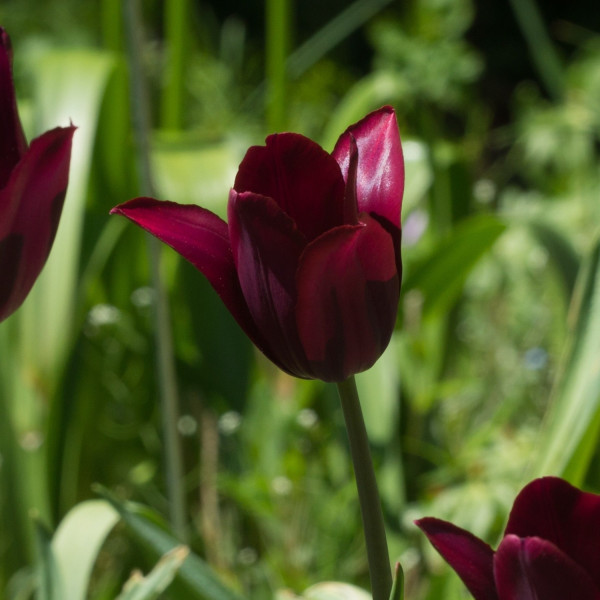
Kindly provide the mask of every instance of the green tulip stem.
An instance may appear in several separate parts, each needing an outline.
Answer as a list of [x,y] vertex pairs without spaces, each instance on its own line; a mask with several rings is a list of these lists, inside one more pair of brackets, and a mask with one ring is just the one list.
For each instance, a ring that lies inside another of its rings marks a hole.
[[[169,508],[169,519],[174,533],[183,542],[186,538],[186,512],[183,482],[182,453],[178,429],[179,410],[178,405],[178,394],[173,355],[173,345],[169,314],[168,300],[160,268],[160,244],[156,238],[148,235],[148,241],[153,287],[155,291],[155,328],[157,372],[161,401],[161,414],[163,429],[165,452],[165,463]],[[138,168],[142,195],[155,196],[150,161],[150,111],[141,61],[142,51],[142,33],[139,0],[128,0],[124,5],[128,52],[128,62],[131,80],[131,105],[134,135],[137,148]]]
[[371,457],[368,438],[363,417],[355,380],[353,376],[337,385],[345,420],[349,441],[350,450],[354,468],[367,550],[373,600],[389,600],[392,587],[392,576],[381,504]]
[[266,25],[266,78],[267,82],[266,113],[267,127],[270,132],[282,131],[286,129],[286,116],[288,101],[286,61],[289,50],[291,29],[292,0],[267,0],[265,9]]

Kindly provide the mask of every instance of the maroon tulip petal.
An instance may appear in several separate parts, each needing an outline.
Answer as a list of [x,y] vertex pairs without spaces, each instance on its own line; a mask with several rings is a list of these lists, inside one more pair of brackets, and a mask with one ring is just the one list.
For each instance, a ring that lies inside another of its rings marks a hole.
[[0,270],[3,290],[0,294],[0,321],[7,317],[21,305],[39,274],[49,254],[57,229],[67,188],[72,139],[75,127],[53,129],[35,139],[21,160],[13,170],[6,186],[0,193]]
[[0,138],[0,188],[5,186],[13,169],[26,151],[27,146],[18,114],[11,66],[12,56],[9,36],[4,29],[0,28],[0,129],[1,133]]
[[253,146],[247,152],[239,168],[233,188],[238,192],[250,192],[274,199],[280,207],[296,224],[298,228],[308,240],[314,239],[324,232],[343,223],[344,182],[339,167],[334,159],[317,144],[302,135],[290,133],[270,135],[266,140],[266,146]]
[[561,479],[554,477],[544,477],[533,481],[524,488],[517,497],[513,506],[506,529],[506,534],[514,534],[520,537],[537,536],[553,543],[587,571],[594,581],[596,586],[600,589],[600,544],[598,540],[600,533],[600,495],[583,492]]
[[476,600],[499,600],[495,584],[493,567],[494,563],[494,553],[491,547],[470,533],[450,523],[435,518],[427,517],[414,522],[426,535],[431,543],[441,555],[457,573]]
[[568,599],[587,600],[600,600],[600,591],[585,570],[549,541],[535,537],[521,538],[514,535],[506,535],[500,545],[494,558],[494,571],[499,600],[564,600]]
[[359,212],[365,212],[383,217],[391,226],[399,247],[400,216],[404,185],[404,166],[398,126],[394,111],[391,107],[383,107],[367,116],[349,128],[339,139],[333,151],[332,155],[339,164],[345,180],[347,180],[352,150],[352,137],[355,138],[358,148],[357,196]]
[[259,333],[246,305],[239,282],[231,249],[227,224],[212,212],[195,205],[182,205],[167,201],[159,201],[149,198],[136,198],[112,209],[111,214],[117,213],[123,215],[174,249],[203,273],[243,330],[258,347],[264,351],[265,343],[263,336]]
[[229,232],[233,255],[241,287],[250,312],[258,328],[266,339],[271,355],[277,356],[278,364],[283,364],[288,372],[301,377],[310,376],[306,371],[306,359],[298,338],[294,312],[296,297],[295,275],[300,255],[306,243],[304,238],[293,221],[272,199],[249,192],[241,193],[231,190],[228,209]]
[[399,292],[399,283],[392,238],[376,220],[366,215],[360,215],[361,225],[346,225],[329,231],[308,245],[300,260],[297,278],[298,291],[297,320],[300,337],[314,376],[325,381],[342,381],[351,375],[369,368],[381,354],[389,342],[395,321]]

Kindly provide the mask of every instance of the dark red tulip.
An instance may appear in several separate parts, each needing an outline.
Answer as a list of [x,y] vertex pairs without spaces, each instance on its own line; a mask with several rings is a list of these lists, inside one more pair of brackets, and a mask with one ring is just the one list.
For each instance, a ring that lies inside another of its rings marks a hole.
[[461,578],[476,600],[600,600],[600,495],[580,491],[560,478],[546,477],[532,481],[522,490],[515,500],[502,541],[495,552],[485,543],[468,532],[449,523],[435,518],[425,518],[416,522],[434,546]]
[[59,222],[67,186],[73,127],[52,129],[34,140],[28,148],[18,115],[11,66],[12,59],[9,38],[6,32],[0,27],[0,321],[4,320],[21,305],[39,274],[49,254]]
[[243,160],[229,196],[228,223],[197,205],[183,205],[139,197],[115,208],[112,212],[121,213],[175,249],[205,275],[247,335],[265,355],[284,370],[298,377],[340,381],[371,366],[386,348],[394,328],[400,285],[400,216],[404,179],[402,152],[394,110],[387,106],[370,114],[343,133],[331,155],[305,136],[287,132],[267,137],[265,146],[250,147]]

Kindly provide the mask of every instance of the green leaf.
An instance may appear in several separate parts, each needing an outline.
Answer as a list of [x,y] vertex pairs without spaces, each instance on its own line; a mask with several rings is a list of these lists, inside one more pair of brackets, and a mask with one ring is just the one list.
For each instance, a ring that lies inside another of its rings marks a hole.
[[541,437],[540,452],[534,467],[536,475],[556,475],[564,477],[576,485],[582,484],[600,433],[600,369],[598,365],[600,354],[600,240],[594,248],[578,278],[572,308],[573,325],[560,371],[553,392],[552,400]]
[[554,264],[565,290],[566,298],[570,298],[574,289],[580,261],[575,250],[568,239],[562,235],[550,225],[538,220],[529,222],[528,225],[533,235],[546,250],[550,258]]
[[402,285],[404,294],[412,290],[418,291],[422,296],[422,309],[425,316],[437,312],[446,312],[459,297],[467,277],[477,263],[490,249],[506,228],[506,224],[491,215],[478,215],[464,220],[447,236],[437,243],[423,259],[410,266],[410,270]]
[[397,336],[394,336],[389,346],[373,367],[356,376],[356,381],[367,431],[371,442],[382,445],[389,442],[396,429],[399,407],[399,384],[398,361],[396,349]]
[[89,581],[98,553],[108,535],[119,519],[119,514],[109,503],[103,500],[87,500],[75,506],[63,519],[54,535],[52,542],[52,548],[64,590],[59,600],[86,600]]
[[404,596],[404,575],[402,567],[398,561],[395,566],[394,582],[390,596],[390,600],[403,600]]
[[[116,510],[134,538],[150,555],[155,560],[179,545],[175,537],[169,533],[159,524],[163,520],[150,509],[140,505],[122,502],[113,497],[108,491],[102,488],[97,489]],[[178,585],[178,596],[190,600],[243,600],[241,596],[224,585],[208,564],[194,554],[190,554],[177,574],[174,584]]]
[[35,130],[39,133],[59,125],[65,126],[72,122],[77,128],[73,141],[69,184],[60,223],[50,256],[32,291],[18,314],[24,346],[20,352],[30,360],[29,367],[51,387],[59,374],[69,347],[72,341],[80,249],[89,173],[100,105],[113,63],[111,55],[91,50],[54,50],[44,52],[34,62],[34,79],[36,99],[34,109],[37,120]]
[[51,534],[47,528],[37,516],[34,516],[34,523],[35,537],[38,554],[37,566],[39,579],[37,591],[37,600],[62,600],[66,597],[63,594],[63,588],[57,562],[51,544]]
[[189,554],[189,549],[185,546],[178,546],[164,555],[148,575],[144,578],[138,571],[133,574],[124,586],[123,591],[116,600],[151,600],[155,598],[170,585],[177,572]]
[[323,582],[310,587],[304,593],[301,597],[305,600],[372,600],[371,595],[362,589],[349,584],[336,582]]

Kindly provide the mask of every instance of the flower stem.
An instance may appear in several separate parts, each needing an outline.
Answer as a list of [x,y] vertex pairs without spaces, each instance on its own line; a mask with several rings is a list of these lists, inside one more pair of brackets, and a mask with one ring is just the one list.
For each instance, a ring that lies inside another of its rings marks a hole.
[[286,61],[290,43],[292,0],[267,0],[266,5],[266,66],[267,86],[266,109],[267,125],[269,132],[281,131],[286,129],[287,85]]
[[337,384],[348,434],[350,448],[356,479],[367,551],[373,600],[389,600],[392,587],[392,577],[386,537],[380,500],[370,452],[368,439],[354,377],[350,377],[346,380]]
[[[186,518],[185,497],[183,485],[183,462],[178,430],[178,395],[173,356],[173,345],[169,314],[168,302],[160,267],[160,242],[148,234],[148,241],[153,285],[155,292],[155,325],[157,376],[159,381],[165,450],[165,465],[169,504],[169,519],[175,535],[184,542],[186,537]],[[149,106],[141,62],[142,48],[139,0],[127,0],[124,5],[128,48],[128,61],[131,79],[131,101],[134,135],[137,147],[138,168],[142,195],[156,196],[155,192],[150,163],[150,148],[149,133],[150,129]]]
[[164,18],[166,34],[168,63],[165,72],[161,101],[161,126],[167,129],[181,130],[183,123],[183,113],[185,81],[185,73],[186,59],[188,55],[188,35],[190,16],[189,0],[171,0],[164,3]]

